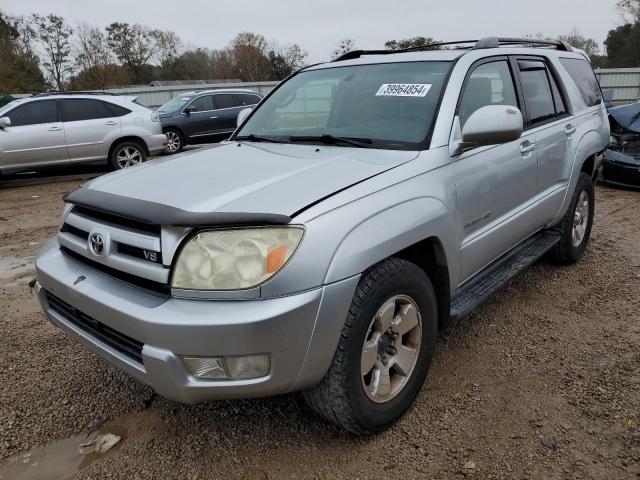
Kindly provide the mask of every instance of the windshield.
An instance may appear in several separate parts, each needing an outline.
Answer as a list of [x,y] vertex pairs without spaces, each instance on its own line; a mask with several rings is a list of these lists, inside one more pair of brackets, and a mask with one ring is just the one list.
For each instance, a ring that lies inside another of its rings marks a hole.
[[323,143],[345,144],[367,148],[404,149],[421,149],[433,122],[441,92],[450,67],[451,62],[415,62],[411,63],[390,63],[329,68],[302,72],[285,83],[263,102],[234,138],[240,140]]
[[157,112],[164,113],[172,113],[177,111],[183,108],[187,104],[191,97],[176,97],[167,102],[158,108]]

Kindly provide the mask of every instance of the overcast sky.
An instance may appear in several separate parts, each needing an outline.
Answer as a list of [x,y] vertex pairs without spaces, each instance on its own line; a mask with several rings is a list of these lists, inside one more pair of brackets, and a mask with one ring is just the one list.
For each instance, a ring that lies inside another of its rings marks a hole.
[[358,48],[382,48],[385,41],[419,35],[430,36],[443,40],[457,40],[493,36],[521,36],[527,33],[542,33],[548,36],[564,34],[577,27],[583,35],[594,38],[601,46],[608,31],[622,22],[615,8],[616,0],[344,0],[323,0],[312,2],[301,0],[273,0],[269,1],[229,0],[65,0],[2,0],[1,10],[12,15],[56,13],[73,23],[81,21],[103,27],[114,21],[145,24],[152,27],[176,31],[186,45],[216,49],[225,47],[238,32],[247,31],[263,34],[269,41],[276,40],[281,44],[299,43],[309,54],[307,61],[311,63],[329,59],[339,39],[353,38]]

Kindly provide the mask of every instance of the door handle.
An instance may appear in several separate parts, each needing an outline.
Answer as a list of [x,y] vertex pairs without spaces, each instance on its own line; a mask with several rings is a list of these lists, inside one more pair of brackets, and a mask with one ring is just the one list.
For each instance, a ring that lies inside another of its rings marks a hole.
[[577,128],[570,124],[565,127],[565,133],[569,136],[573,134],[577,131]]
[[49,131],[60,131],[61,129],[61,127],[57,126],[53,126],[49,128]]
[[210,116],[210,119],[216,119],[219,117],[217,116]]
[[117,125],[118,122],[114,121],[110,121],[106,122],[106,125]]
[[527,141],[527,142],[522,143],[520,147],[520,151],[523,155],[534,151],[537,147],[536,143],[532,143]]

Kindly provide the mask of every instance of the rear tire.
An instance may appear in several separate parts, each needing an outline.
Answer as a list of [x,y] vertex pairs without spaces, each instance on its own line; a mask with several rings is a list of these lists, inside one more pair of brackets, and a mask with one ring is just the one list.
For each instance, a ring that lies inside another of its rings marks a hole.
[[184,137],[180,131],[174,128],[166,128],[163,132],[167,136],[168,144],[166,149],[167,153],[173,154],[178,153],[183,150],[185,142]]
[[358,435],[373,435],[386,429],[396,421],[410,408],[424,383],[431,361],[437,338],[438,312],[434,288],[425,272],[410,262],[397,258],[389,258],[365,272],[356,290],[331,366],[321,382],[303,394],[309,406],[320,416],[330,422]]
[[112,149],[109,159],[109,163],[112,169],[116,170],[142,164],[146,159],[146,152],[142,145],[134,141],[124,141],[115,145]]
[[563,265],[573,264],[580,260],[584,254],[589,240],[593,223],[595,204],[595,194],[593,182],[590,176],[581,172],[569,207],[557,229],[561,235],[561,239],[551,252],[551,257],[554,262]]

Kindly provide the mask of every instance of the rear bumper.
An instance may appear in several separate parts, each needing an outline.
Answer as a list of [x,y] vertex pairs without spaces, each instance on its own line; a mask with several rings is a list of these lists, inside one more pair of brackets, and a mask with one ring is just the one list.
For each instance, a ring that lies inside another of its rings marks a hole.
[[[43,309],[52,323],[118,368],[170,399],[188,403],[195,403],[207,400],[269,396],[307,387],[317,383],[326,372],[336,347],[339,335],[358,279],[354,278],[291,296],[256,301],[213,301],[166,298],[117,281],[62,253],[55,239],[43,247],[36,261],[37,278],[36,291]],[[182,360],[182,356],[229,356],[259,354],[270,354],[270,370],[268,376],[250,380],[200,380],[191,375]],[[136,341],[141,345],[140,360],[135,360],[88,330],[58,308],[49,295],[71,306],[84,316]]]
[[147,138],[147,145],[150,155],[152,156],[160,154],[164,152],[168,141],[165,134],[155,134]]

